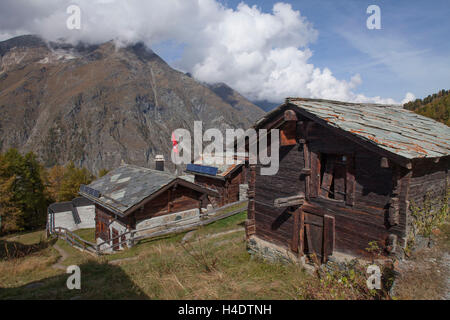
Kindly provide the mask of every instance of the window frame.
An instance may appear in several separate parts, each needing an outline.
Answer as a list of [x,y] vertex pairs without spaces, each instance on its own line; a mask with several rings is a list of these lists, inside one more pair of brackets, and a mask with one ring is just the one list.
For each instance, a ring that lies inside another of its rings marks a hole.
[[[334,203],[340,203],[352,206],[354,205],[355,192],[354,155],[350,153],[322,152],[317,152],[311,151],[311,157],[310,161],[311,171],[311,176],[309,189],[311,198],[317,198]],[[340,165],[345,164],[344,170],[341,174],[340,178],[344,180],[343,185],[345,190],[343,199],[329,198],[330,192],[335,192],[334,189],[336,181],[336,162]],[[330,172],[331,170],[331,179],[327,183],[329,192],[328,195],[324,194],[324,188],[323,186],[325,173],[329,174],[326,178],[330,179]],[[346,157],[345,161],[337,162],[335,158],[342,159]],[[327,156],[327,161],[324,165],[322,159]],[[333,163],[329,163],[331,157],[334,157]],[[326,168],[322,168],[325,164]]]

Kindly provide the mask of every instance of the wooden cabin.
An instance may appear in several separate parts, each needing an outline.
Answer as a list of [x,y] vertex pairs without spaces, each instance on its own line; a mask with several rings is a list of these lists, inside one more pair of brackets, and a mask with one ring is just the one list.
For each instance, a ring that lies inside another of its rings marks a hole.
[[291,257],[303,259],[314,254],[324,263],[331,256],[339,258],[368,256],[369,242],[376,242],[385,255],[393,254],[401,256],[414,222],[411,215],[412,205],[420,207],[427,198],[433,200],[436,210],[448,201],[450,156],[450,127],[396,106],[368,104],[357,104],[333,101],[295,98],[288,98],[285,103],[268,114],[257,122],[255,129],[280,129],[279,170],[274,176],[260,175],[261,164],[250,165],[248,218],[246,222],[246,234],[250,251],[257,252],[270,259]]
[[194,175],[194,182],[197,184],[213,190],[217,191],[218,196],[209,196],[209,203],[215,208],[221,207],[227,204],[239,201],[246,198],[247,184],[247,169],[244,163],[227,164],[224,158],[224,164],[206,164],[202,155],[202,158],[197,160],[194,164],[187,165],[186,173]]
[[199,220],[202,210],[207,204],[207,196],[217,196],[216,192],[198,185],[166,172],[144,168],[132,165],[123,165],[87,186],[81,186],[79,194],[95,203],[96,240],[98,244],[104,243],[104,247],[118,250],[129,245],[130,230],[138,230],[157,231],[159,226],[175,223],[180,226],[185,219],[192,223]]

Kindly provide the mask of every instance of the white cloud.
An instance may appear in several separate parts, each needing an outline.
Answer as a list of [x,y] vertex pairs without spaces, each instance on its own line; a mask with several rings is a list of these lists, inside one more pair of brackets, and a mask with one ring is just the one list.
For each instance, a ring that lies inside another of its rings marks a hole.
[[401,104],[403,104],[416,100],[416,98],[414,94],[410,92],[408,92],[405,97],[402,101]]
[[318,32],[299,11],[293,10],[290,4],[276,2],[271,13],[264,13],[256,6],[250,6],[242,2],[236,9],[225,8],[215,0],[205,0],[189,1],[182,0],[150,1],[130,0],[126,1],[104,0],[78,0],[82,15],[82,30],[69,30],[65,27],[67,17],[66,8],[73,2],[68,0],[47,3],[45,8],[39,6],[37,0],[30,1],[20,0],[6,0],[1,6],[13,11],[22,5],[21,22],[10,20],[2,23],[3,16],[12,14],[6,10],[0,10],[0,28],[4,34],[13,34],[19,29],[39,34],[50,40],[55,40],[62,37],[71,42],[82,41],[93,43],[103,42],[113,39],[126,43],[144,41],[149,47],[165,41],[173,41],[184,46],[183,58],[176,63],[177,67],[190,72],[201,81],[210,82],[224,82],[251,99],[265,99],[278,102],[289,96],[297,96],[352,101],[388,103],[396,103],[391,99],[383,99],[379,97],[368,97],[354,92],[362,81],[358,74],[347,80],[337,79],[328,68],[320,69],[309,62],[313,52],[307,46],[317,39]]

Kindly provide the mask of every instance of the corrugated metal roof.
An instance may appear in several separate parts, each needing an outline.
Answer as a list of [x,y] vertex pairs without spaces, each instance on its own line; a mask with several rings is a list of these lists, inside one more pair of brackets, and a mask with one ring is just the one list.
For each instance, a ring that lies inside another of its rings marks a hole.
[[73,207],[77,207],[88,206],[93,205],[93,202],[86,198],[82,197],[78,197],[76,198],[75,198],[71,201],[63,202],[59,202],[50,204],[48,208],[50,211],[54,213],[71,211]]
[[288,98],[286,102],[296,106],[314,116],[326,121],[329,125],[341,129],[372,143],[383,149],[408,159],[423,158],[435,158],[450,155],[450,127],[431,119],[402,108],[401,106],[339,102],[335,101],[312,99]]
[[123,165],[97,180],[91,183],[89,187],[99,191],[101,193],[100,198],[93,200],[97,201],[122,213],[151,195],[176,179],[174,175],[164,172],[140,167],[131,165]]

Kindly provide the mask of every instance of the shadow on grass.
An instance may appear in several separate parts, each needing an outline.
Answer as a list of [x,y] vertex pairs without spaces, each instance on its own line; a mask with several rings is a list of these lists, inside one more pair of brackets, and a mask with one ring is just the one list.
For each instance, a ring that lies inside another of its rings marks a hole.
[[68,290],[66,283],[71,274],[65,273],[21,286],[12,288],[0,288],[0,299],[7,299],[11,300],[20,299],[41,299],[50,300],[55,299],[70,300],[113,299],[148,299],[148,297],[130,278],[119,266],[115,266],[107,263],[101,263],[94,261],[90,261],[79,266],[81,271],[81,289]]
[[25,244],[18,242],[14,241],[0,240],[0,260],[9,260],[14,259],[21,258],[34,253],[38,252],[51,246],[56,242],[56,239],[52,239],[48,240],[42,240],[35,244]]

